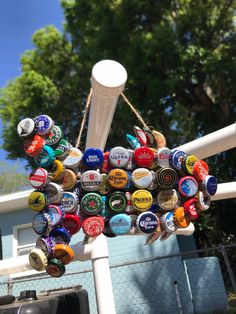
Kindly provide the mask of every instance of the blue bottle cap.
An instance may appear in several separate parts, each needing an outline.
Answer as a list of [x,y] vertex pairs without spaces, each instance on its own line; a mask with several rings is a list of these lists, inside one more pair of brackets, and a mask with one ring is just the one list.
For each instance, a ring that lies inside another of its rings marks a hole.
[[109,224],[111,231],[116,235],[123,235],[128,233],[131,227],[131,219],[129,215],[125,214],[121,213],[123,214],[118,214],[114,216],[110,219]]
[[212,196],[216,193],[217,189],[217,179],[213,176],[210,175],[206,176],[202,182],[203,186],[203,188],[206,194],[210,196]]
[[95,148],[87,148],[89,149],[85,150],[83,157],[83,164],[86,166],[90,168],[98,168],[102,166],[103,162],[103,154],[102,150]]
[[62,196],[61,203],[60,201],[60,206],[64,211],[67,214],[73,213],[77,210],[78,206],[78,199],[76,193],[68,192],[64,192]]
[[175,150],[171,153],[170,158],[170,162],[171,166],[177,170],[182,170],[183,168],[184,163],[186,159],[187,155],[185,152],[177,150]]
[[152,212],[149,211],[142,213],[137,217],[136,224],[137,228],[142,232],[148,234],[155,232],[158,226],[159,222],[157,216]]
[[54,228],[54,229],[50,231],[49,235],[51,238],[53,242],[58,243],[63,243],[68,244],[70,242],[71,236],[69,232],[66,228],[62,227],[57,227],[59,228]]
[[47,115],[40,115],[35,118],[35,122],[37,125],[37,133],[40,135],[44,135],[50,132],[50,131],[54,125],[54,123],[52,119]]
[[32,222],[32,226],[36,234],[37,233],[39,235],[47,235],[50,231],[52,226],[51,225],[51,221],[50,216],[46,213],[37,213],[33,218]]

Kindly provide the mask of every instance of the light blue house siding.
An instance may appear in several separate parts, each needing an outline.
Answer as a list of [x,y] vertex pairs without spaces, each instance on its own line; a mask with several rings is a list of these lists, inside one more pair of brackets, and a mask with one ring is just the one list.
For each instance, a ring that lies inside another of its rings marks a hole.
[[[133,313],[154,314],[179,313],[181,309],[188,314],[196,312],[197,309],[202,309],[201,304],[204,304],[204,313],[208,313],[208,309],[227,309],[227,303],[225,290],[217,258],[208,258],[204,260],[208,268],[213,268],[212,272],[204,273],[204,280],[212,282],[211,289],[218,285],[217,299],[222,300],[217,303],[214,300],[214,295],[208,294],[209,298],[203,302],[204,294],[201,294],[200,299],[196,299],[195,293],[199,295],[198,287],[199,279],[197,282],[195,277],[201,278],[204,265],[203,259],[192,259],[192,265],[188,260],[185,265],[180,257],[171,258],[151,261],[143,263],[132,263],[136,261],[178,253],[182,250],[194,249],[194,244],[193,240],[178,239],[175,235],[162,242],[158,241],[151,246],[145,244],[145,236],[122,236],[124,237],[107,238],[109,249],[109,259],[111,270],[112,282],[117,314],[129,314]],[[65,275],[60,278],[28,279],[20,283],[14,283],[12,293],[17,296],[21,290],[34,289],[39,293],[44,290],[69,287],[80,284],[88,291],[91,314],[97,314],[96,302],[91,261],[80,262],[78,261],[67,265],[67,270]],[[3,255],[4,259],[12,257],[12,249],[13,239],[12,232],[15,225],[27,224],[31,222],[34,214],[30,209],[25,209],[0,215],[0,227],[2,231],[3,239]],[[71,245],[83,239],[82,232],[72,238]],[[180,298],[180,303],[176,292],[176,287]],[[127,263],[121,267],[120,263]],[[214,305],[217,304],[218,308]]]

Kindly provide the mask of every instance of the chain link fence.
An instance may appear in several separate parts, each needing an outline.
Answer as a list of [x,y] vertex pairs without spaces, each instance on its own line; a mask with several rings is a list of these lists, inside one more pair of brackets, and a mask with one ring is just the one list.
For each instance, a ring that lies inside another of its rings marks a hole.
[[[201,313],[201,310],[197,311],[196,309],[206,308],[211,309],[212,302],[212,311],[215,307],[225,313],[226,304],[224,303],[222,308],[222,297],[227,291],[227,294],[236,294],[236,244],[228,245],[170,255],[110,265],[115,302],[117,314],[125,314],[137,313],[141,314],[172,313]],[[34,276],[16,279],[7,279],[0,283],[0,295],[12,294],[18,296],[21,290],[37,290],[37,294],[49,294],[53,290],[76,288],[80,285],[89,292],[89,302],[91,314],[97,314],[95,293],[92,267],[82,271],[72,272],[69,271],[60,278],[53,278],[44,273]],[[210,310],[203,313],[213,313]]]

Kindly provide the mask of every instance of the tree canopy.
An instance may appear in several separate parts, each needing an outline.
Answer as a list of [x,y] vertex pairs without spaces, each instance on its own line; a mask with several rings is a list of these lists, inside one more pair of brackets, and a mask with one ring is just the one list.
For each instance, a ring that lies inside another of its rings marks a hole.
[[[4,149],[8,151],[10,158],[26,158],[16,132],[16,126],[23,117],[33,117],[43,113],[50,115],[63,129],[67,138],[74,144],[78,134],[86,99],[90,86],[91,69],[95,63],[103,59],[113,59],[124,65],[128,74],[125,93],[139,111],[147,123],[166,135],[168,147],[172,148],[186,142],[219,129],[235,122],[236,111],[235,107],[236,93],[235,81],[236,75],[236,57],[235,4],[234,0],[167,0],[163,1],[143,0],[61,0],[65,17],[64,32],[59,32],[54,26],[48,26],[37,31],[33,36],[34,49],[26,52],[21,56],[22,74],[17,78],[9,82],[5,88],[1,90],[0,101],[0,113],[4,123]],[[236,237],[234,227],[236,223],[234,212],[235,201],[222,201],[214,204],[211,211],[199,222],[199,239],[210,237],[212,242],[217,241],[224,235],[224,240],[230,241]],[[108,141],[108,147],[115,144],[125,145],[125,135],[137,121],[124,103],[120,100],[114,119]],[[236,177],[236,155],[234,150],[212,157],[208,161],[212,171],[221,182],[235,181]]]

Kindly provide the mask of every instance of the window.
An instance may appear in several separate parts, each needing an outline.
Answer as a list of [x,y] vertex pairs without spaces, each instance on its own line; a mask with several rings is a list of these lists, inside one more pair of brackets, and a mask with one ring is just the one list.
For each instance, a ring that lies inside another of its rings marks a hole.
[[[28,255],[31,250],[31,249],[35,248],[35,244],[38,237],[39,237],[34,231],[31,223],[27,224],[19,225],[13,227],[13,257],[15,257],[23,255]],[[16,278],[33,275],[38,274],[44,272],[39,272],[35,270],[30,270],[18,273],[17,273],[10,275],[10,278]]]
[[24,255],[28,254],[29,253],[31,249],[35,247],[35,243],[38,236],[34,231],[31,223],[22,225],[14,226],[13,229],[13,257]]

